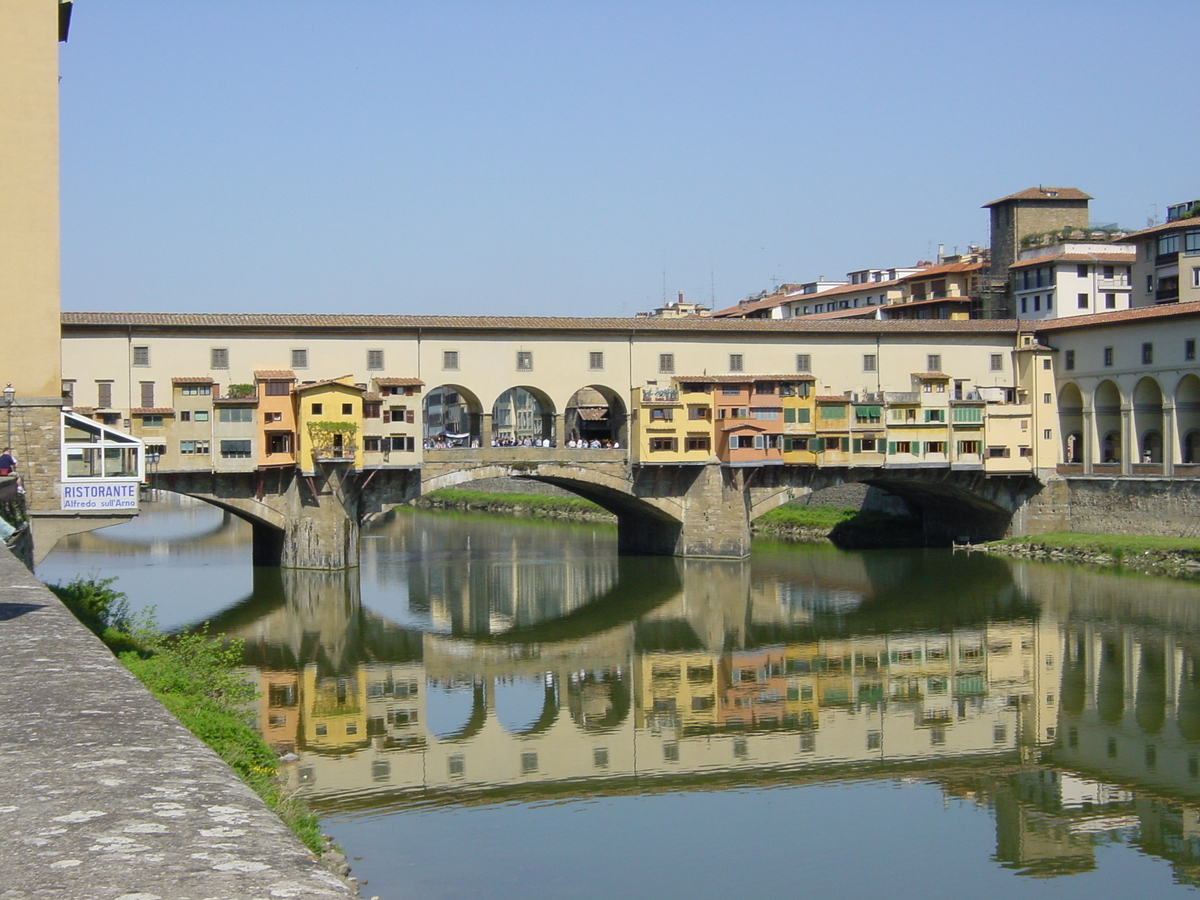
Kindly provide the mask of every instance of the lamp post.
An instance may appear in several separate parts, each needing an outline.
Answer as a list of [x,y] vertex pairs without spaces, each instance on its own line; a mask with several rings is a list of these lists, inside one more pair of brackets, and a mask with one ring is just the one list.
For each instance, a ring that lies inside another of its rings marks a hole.
[[3,390],[4,400],[4,404],[7,410],[7,439],[6,446],[12,447],[12,426],[11,409],[14,403],[16,391],[9,382]]

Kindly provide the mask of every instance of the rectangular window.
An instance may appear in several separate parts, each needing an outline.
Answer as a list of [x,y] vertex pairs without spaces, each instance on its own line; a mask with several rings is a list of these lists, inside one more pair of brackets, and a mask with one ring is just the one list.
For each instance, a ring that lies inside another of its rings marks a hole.
[[532,371],[533,367],[533,356],[531,351],[518,351],[516,355],[516,367],[518,371]]
[[739,396],[741,392],[740,386],[733,384],[722,385],[722,396]]
[[191,411],[181,411],[179,414],[179,421],[184,422],[189,422],[191,419]]
[[673,409],[669,408],[655,407],[650,410],[650,416],[651,422],[668,422],[673,420]]
[[1158,240],[1157,253],[1160,256],[1171,254],[1178,253],[1180,246],[1180,236],[1177,232],[1159,236]]
[[996,372],[1003,370],[1003,354],[990,354],[990,371]]
[[245,458],[250,458],[251,454],[251,440],[222,440],[220,443],[220,451],[221,457],[226,459]]
[[193,422],[208,422],[210,418],[209,412],[206,410],[198,410],[194,412]]
[[707,437],[688,437],[686,440],[686,449],[689,451],[710,452],[710,439]]
[[676,450],[677,442],[675,438],[651,438],[649,442],[649,449],[651,452],[672,451]]
[[380,349],[374,350],[367,350],[367,369],[371,371],[382,371],[384,368],[384,351]]
[[1148,365],[1153,363],[1153,343],[1143,343],[1141,346],[1141,354],[1142,364]]
[[292,349],[290,354],[291,358],[291,369],[306,369],[308,366],[308,349]]
[[807,373],[811,372],[811,354],[803,353],[805,354],[797,354],[796,359],[796,371],[799,373]]
[[315,402],[311,404],[311,415],[323,415],[323,403]]
[[602,371],[604,368],[604,352],[593,351],[589,353],[589,371]]
[[1089,309],[1089,295],[1086,293],[1077,293],[1077,307],[1080,309]]
[[661,353],[659,356],[659,372],[663,374],[670,374],[675,372],[675,357],[673,353]]
[[940,354],[929,354],[927,357],[927,370],[930,372],[942,372],[942,358]]
[[1110,367],[1114,365],[1114,349],[1112,346],[1103,348],[1103,365],[1106,367]]
[[1116,295],[1115,293],[1105,293],[1105,309],[1117,309]]
[[877,358],[876,354],[863,354],[863,372],[873,372],[877,371]]
[[353,403],[343,403],[341,406],[341,415],[353,415]]
[[457,371],[459,368],[459,356],[458,351],[452,351],[448,350],[443,352],[443,370],[452,371]]
[[270,396],[287,396],[290,392],[290,382],[282,381],[268,381],[265,385],[265,395]]
[[112,382],[97,382],[97,391],[98,399],[97,404],[99,408],[112,408]]
[[223,423],[248,422],[254,422],[254,410],[250,407],[221,407],[218,413],[218,421]]
[[229,350],[226,348],[212,348],[210,355],[210,367],[213,369],[229,369]]
[[1075,350],[1066,350],[1064,356],[1064,365],[1066,370],[1074,370],[1075,366]]
[[140,406],[144,408],[150,408],[154,407],[155,382],[140,382]]
[[729,372],[740,372],[744,371],[743,367],[744,359],[742,354],[729,354]]
[[1084,278],[1088,277],[1089,271],[1089,266],[1086,264],[1077,264],[1077,277]]
[[927,423],[938,423],[945,422],[945,409],[928,409],[924,411],[924,421]]
[[965,440],[958,442],[958,453],[961,455],[978,455],[980,452],[981,442],[977,440]]
[[150,348],[147,346],[136,346],[132,347],[133,359],[132,365],[140,367],[146,367],[150,365]]
[[381,403],[368,401],[363,403],[363,418],[373,418],[377,419],[381,417]]
[[704,420],[706,421],[710,419],[710,407],[688,406],[688,420]]
[[161,428],[164,424],[164,418],[161,414],[142,415],[142,425],[146,428]]
[[819,418],[823,420],[838,420],[846,418],[846,405],[828,405],[820,407],[820,414]]
[[1043,403],[1048,404],[1052,402],[1052,393],[1043,393]]
[[1186,360],[1196,360],[1196,339],[1185,339],[1184,354]]
[[1043,438],[1046,440],[1051,440],[1053,437],[1052,429],[1043,429]]

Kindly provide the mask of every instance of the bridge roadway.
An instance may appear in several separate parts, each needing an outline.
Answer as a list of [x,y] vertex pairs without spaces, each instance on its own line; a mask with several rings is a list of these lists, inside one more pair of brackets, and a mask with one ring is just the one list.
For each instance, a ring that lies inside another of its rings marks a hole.
[[620,552],[740,560],[749,554],[751,521],[779,505],[838,484],[861,482],[901,498],[917,518],[928,542],[946,544],[959,538],[977,541],[1000,538],[1011,529],[1014,515],[1042,490],[1043,483],[1033,475],[987,475],[980,470],[921,466],[877,468],[790,466],[737,467],[721,464],[715,455],[704,465],[650,465],[630,463],[624,451],[516,447],[426,451],[421,467],[352,470],[336,463],[320,466],[313,477],[285,469],[239,473],[158,471],[150,479],[154,487],[200,498],[246,519],[253,526],[255,565],[337,570],[358,565],[360,526],[431,490],[468,484],[474,480],[507,476],[533,480],[561,487],[597,503],[618,518]]
[[13,555],[0,552],[0,633],[6,652],[0,656],[0,677],[7,688],[0,695],[0,764],[5,772],[0,812],[5,838],[0,844],[1,895],[8,900],[83,898],[343,898],[352,896],[233,772],[161,706]]

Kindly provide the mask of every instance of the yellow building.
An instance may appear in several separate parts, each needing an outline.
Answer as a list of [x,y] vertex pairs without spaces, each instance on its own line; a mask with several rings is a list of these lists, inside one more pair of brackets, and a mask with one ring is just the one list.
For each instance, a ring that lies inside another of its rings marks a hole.
[[353,383],[351,375],[342,378],[300,386],[295,392],[298,439],[297,465],[306,473],[314,473],[316,464],[345,464],[355,468],[359,461],[359,443],[363,410],[364,388]]
[[634,459],[642,463],[680,464],[685,463],[704,464],[713,453],[713,399],[710,385],[686,382],[673,378],[668,386],[648,385],[633,391],[632,404],[635,440]]

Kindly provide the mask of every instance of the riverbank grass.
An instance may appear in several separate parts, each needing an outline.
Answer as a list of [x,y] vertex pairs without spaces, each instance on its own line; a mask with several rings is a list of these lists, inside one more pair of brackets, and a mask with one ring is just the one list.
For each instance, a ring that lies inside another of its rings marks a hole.
[[774,528],[809,528],[830,531],[838,524],[855,516],[859,511],[851,508],[824,506],[816,506],[793,503],[788,503],[775,508],[756,519],[754,525],[759,526],[770,526]]
[[126,596],[113,588],[114,578],[80,577],[66,585],[47,585],[88,629],[102,639],[118,658],[184,726],[217,753],[244,782],[249,785],[314,854],[321,854],[324,848],[317,816],[285,791],[276,755],[250,723],[252,715],[246,711],[259,695],[256,688],[241,678],[242,641],[226,641],[223,635],[210,636],[205,632],[167,636],[156,630],[152,615],[131,616]]
[[1195,554],[1200,556],[1200,538],[1166,537],[1143,535],[1117,535],[1067,532],[1052,532],[991,542],[985,546],[1035,546],[1050,549],[1085,551],[1108,555],[1116,559],[1141,555],[1177,555]]

